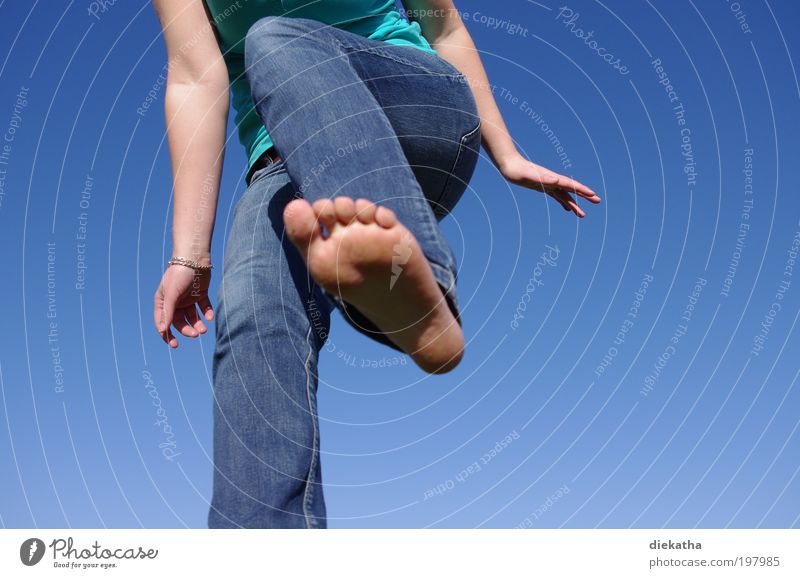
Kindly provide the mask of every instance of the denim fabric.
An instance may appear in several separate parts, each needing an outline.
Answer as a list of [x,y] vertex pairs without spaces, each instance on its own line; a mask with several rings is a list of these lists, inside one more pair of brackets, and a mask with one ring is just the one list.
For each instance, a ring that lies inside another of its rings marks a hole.
[[214,358],[214,487],[208,527],[290,527],[323,528],[327,526],[320,465],[319,432],[316,403],[318,354],[328,335],[331,311],[337,307],[347,321],[367,336],[394,347],[365,317],[314,283],[297,251],[285,236],[281,211],[290,200],[301,196],[310,201],[338,196],[361,197],[390,208],[416,237],[457,319],[456,262],[438,224],[455,206],[472,175],[480,147],[480,122],[473,97],[463,75],[436,54],[370,39],[305,18],[267,17],[258,20],[248,31],[245,52],[246,69],[257,112],[268,129],[281,159],[255,172],[237,205],[225,252],[222,281],[217,298],[216,347]]

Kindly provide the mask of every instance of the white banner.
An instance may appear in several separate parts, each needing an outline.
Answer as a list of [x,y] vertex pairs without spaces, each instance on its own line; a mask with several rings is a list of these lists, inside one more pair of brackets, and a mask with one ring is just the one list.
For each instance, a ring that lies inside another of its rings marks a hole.
[[579,572],[586,576],[688,576],[795,577],[799,575],[800,531],[796,530],[332,530],[323,531],[279,530],[88,530],[39,529],[0,531],[0,577],[51,575],[92,576],[163,576],[175,571],[185,576],[236,575],[231,573],[256,571],[265,576],[313,576],[335,571],[348,578],[452,576],[562,576]]

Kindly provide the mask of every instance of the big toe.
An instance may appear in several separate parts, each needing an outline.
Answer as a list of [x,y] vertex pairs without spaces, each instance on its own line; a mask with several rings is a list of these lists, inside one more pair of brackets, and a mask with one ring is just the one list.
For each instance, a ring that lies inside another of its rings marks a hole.
[[286,232],[293,243],[302,251],[304,255],[312,241],[320,235],[320,224],[310,204],[303,199],[296,199],[288,203],[283,213]]

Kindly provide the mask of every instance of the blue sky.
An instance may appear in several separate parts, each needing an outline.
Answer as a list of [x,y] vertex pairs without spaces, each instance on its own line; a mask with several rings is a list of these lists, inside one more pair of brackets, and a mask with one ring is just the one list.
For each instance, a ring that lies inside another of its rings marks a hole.
[[[468,345],[464,362],[448,376],[426,376],[406,359],[355,334],[337,315],[320,368],[322,468],[330,527],[788,527],[800,524],[798,343],[800,215],[797,120],[800,92],[795,65],[800,56],[793,28],[800,11],[794,2],[593,1],[484,3],[473,0],[456,3],[480,50],[502,112],[521,151],[539,163],[593,186],[605,201],[579,221],[536,192],[507,185],[484,155],[456,212],[442,224],[460,262],[459,293]],[[115,3],[92,15],[88,3],[0,3],[0,230],[3,248],[5,328],[0,358],[0,457],[4,482],[0,521],[3,527],[204,527],[211,490],[211,358],[214,332],[170,351],[152,329],[152,296],[170,252],[171,174],[164,132],[162,74],[167,58],[153,8],[143,1]],[[245,159],[232,124],[214,241],[215,261],[220,264],[233,207],[242,194]],[[153,106],[141,109],[153,89]]]

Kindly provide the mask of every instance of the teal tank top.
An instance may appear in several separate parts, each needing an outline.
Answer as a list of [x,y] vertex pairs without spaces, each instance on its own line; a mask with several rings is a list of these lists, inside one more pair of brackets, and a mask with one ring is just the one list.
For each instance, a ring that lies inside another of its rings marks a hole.
[[205,0],[220,37],[220,48],[224,56],[231,84],[231,98],[239,140],[246,150],[249,170],[262,153],[272,146],[272,141],[254,106],[248,81],[244,71],[244,49],[246,33],[252,24],[263,16],[286,16],[313,19],[370,38],[395,44],[410,45],[435,54],[434,50],[422,35],[418,23],[409,21],[398,12],[394,0]]

